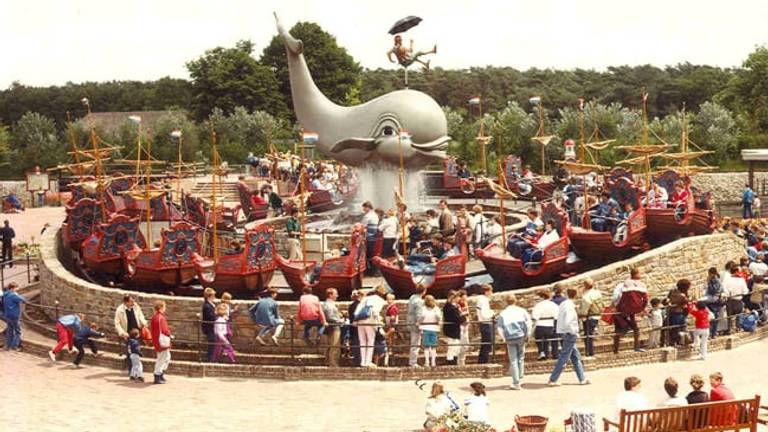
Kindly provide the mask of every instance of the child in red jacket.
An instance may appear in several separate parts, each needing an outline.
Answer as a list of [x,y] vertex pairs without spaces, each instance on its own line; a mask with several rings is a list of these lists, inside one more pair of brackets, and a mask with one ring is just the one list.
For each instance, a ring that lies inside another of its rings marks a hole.
[[695,329],[693,333],[693,346],[699,345],[699,359],[706,360],[709,332],[710,312],[705,303],[701,301],[697,302],[690,302],[688,305],[688,313],[695,318]]

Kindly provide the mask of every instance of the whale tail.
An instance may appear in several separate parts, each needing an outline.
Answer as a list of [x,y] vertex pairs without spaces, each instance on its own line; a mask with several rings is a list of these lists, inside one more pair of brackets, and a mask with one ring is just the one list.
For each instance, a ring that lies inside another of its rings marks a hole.
[[273,12],[276,22],[278,32],[283,39],[285,45],[287,50],[292,53],[296,55],[302,54],[303,50],[303,43],[300,39],[295,39],[283,26],[276,12]]

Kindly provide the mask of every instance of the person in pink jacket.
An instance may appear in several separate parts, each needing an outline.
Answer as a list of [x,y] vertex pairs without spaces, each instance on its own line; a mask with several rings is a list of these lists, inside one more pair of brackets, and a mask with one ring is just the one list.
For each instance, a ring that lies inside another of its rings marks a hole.
[[300,298],[297,316],[297,324],[304,324],[304,332],[303,337],[306,344],[310,346],[310,335],[312,327],[317,327],[315,342],[316,345],[319,344],[320,337],[323,335],[325,323],[326,323],[319,298],[312,293],[312,287],[304,287],[303,294]]
[[157,354],[154,371],[154,384],[165,384],[164,374],[169,365],[171,358],[170,352],[172,335],[171,335],[165,315],[166,306],[164,301],[158,299],[154,306],[155,313],[151,319],[150,324],[153,345]]

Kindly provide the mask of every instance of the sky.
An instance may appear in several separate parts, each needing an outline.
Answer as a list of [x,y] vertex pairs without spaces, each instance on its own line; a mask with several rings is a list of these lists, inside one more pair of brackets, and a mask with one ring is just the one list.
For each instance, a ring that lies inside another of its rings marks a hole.
[[0,89],[6,88],[15,80],[27,85],[59,85],[71,82],[119,80],[153,80],[165,76],[189,78],[184,63],[200,56],[205,50],[220,46],[233,46],[239,39],[250,39],[256,44],[256,59],[276,33],[272,12],[277,12],[288,29],[298,21],[314,21],[335,37],[364,68],[392,68],[385,55],[393,40],[387,32],[395,21],[407,15],[419,15],[424,21],[406,34],[405,39],[414,38],[417,49],[427,49],[437,42],[438,52],[431,65],[447,68],[494,65],[519,68],[603,69],[611,65],[672,65],[682,62],[738,67],[756,46],[768,43],[768,3],[764,0],[739,0],[728,2],[709,0],[517,0],[472,1],[464,0],[314,0],[0,0],[0,40],[4,41],[0,63]]

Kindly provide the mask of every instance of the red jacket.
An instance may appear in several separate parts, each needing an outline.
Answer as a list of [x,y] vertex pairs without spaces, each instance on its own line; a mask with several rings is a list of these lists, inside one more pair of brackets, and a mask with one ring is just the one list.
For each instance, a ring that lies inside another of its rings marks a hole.
[[623,286],[620,298],[616,306],[616,311],[626,314],[636,314],[645,311],[648,301],[648,296],[647,289],[643,283],[637,280],[628,279],[623,282],[624,286]]
[[688,310],[689,314],[695,318],[695,327],[698,329],[709,329],[709,325],[710,321],[709,314],[710,313],[708,308],[698,309],[696,308],[695,303],[692,302],[688,304]]
[[160,352],[170,349],[168,348],[161,348],[159,341],[159,335],[163,334],[170,337],[171,335],[164,313],[156,312],[151,319],[150,325],[152,337],[152,341],[156,352]]
[[[710,419],[721,419],[721,421],[710,422],[714,425],[728,425],[735,424],[738,416],[738,411],[736,407],[715,407],[711,408],[710,415]],[[710,396],[710,402],[733,400],[735,398],[731,390],[721,383],[711,389]]]

